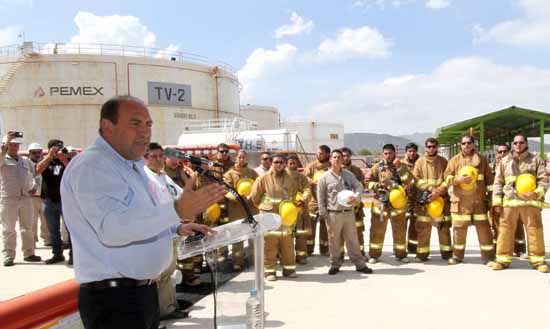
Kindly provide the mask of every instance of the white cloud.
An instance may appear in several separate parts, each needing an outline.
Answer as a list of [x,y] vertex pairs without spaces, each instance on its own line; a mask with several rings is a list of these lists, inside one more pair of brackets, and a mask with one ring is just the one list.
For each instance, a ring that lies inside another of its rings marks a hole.
[[122,16],[118,15],[106,16],[97,16],[92,13],[79,11],[75,17],[74,20],[79,30],[79,34],[71,38],[71,43],[114,44],[139,46],[148,47],[153,47],[155,43],[156,38],[155,34],[148,29],[146,25],[142,24],[138,18],[133,16]]
[[280,74],[289,69],[292,65],[296,56],[297,48],[291,44],[285,43],[276,46],[275,50],[268,50],[261,48],[255,49],[247,59],[245,65],[237,74],[242,87],[241,94],[241,101],[243,104],[253,102],[265,92],[267,92],[270,79],[275,78]]
[[326,38],[318,47],[317,55],[317,60],[322,62],[329,61],[345,61],[349,59],[362,57],[369,58],[384,58],[390,56],[389,48],[393,45],[392,41],[384,37],[377,29],[366,26],[355,29],[347,28],[341,29],[336,38]]
[[449,0],[427,0],[425,6],[431,9],[442,9],[447,7],[451,5],[451,1]]
[[517,0],[517,4],[521,7],[524,12],[524,16],[516,19],[501,22],[487,29],[484,28],[479,25],[475,26],[473,31],[474,37],[474,43],[491,41],[514,46],[543,47],[550,47],[550,1],[546,0]]
[[514,105],[538,110],[545,109],[550,102],[550,70],[527,66],[511,66],[499,65],[485,58],[469,57],[448,60],[428,74],[413,74],[393,77],[377,82],[367,82],[347,87],[347,91],[335,95],[332,101],[317,104],[308,111],[309,116],[322,120],[344,119],[347,132],[380,132],[400,134],[415,132],[432,131],[439,127]]
[[310,33],[314,26],[313,20],[306,21],[300,16],[296,12],[292,12],[290,18],[291,24],[282,25],[276,30],[275,34],[277,39],[285,38],[283,37],[287,36],[296,35],[304,33]]
[[[391,6],[395,8],[399,8],[405,5],[414,4],[417,0],[357,0],[352,3],[352,7],[356,8],[356,7],[368,9],[375,7],[382,10],[391,5]],[[432,9],[441,9],[447,7],[451,5],[451,0],[425,0],[425,7]]]
[[12,45],[13,44],[20,43],[21,40],[19,40],[18,35],[20,33],[20,29],[18,27],[14,26],[6,26],[8,27],[0,28],[0,46]]

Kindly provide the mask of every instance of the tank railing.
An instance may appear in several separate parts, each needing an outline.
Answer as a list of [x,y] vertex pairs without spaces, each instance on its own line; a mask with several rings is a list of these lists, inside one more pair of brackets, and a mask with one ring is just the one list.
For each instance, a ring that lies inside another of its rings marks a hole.
[[[67,54],[77,54],[82,55],[86,54],[93,55],[106,55],[136,57],[144,57],[171,60],[177,62],[191,62],[210,65],[219,67],[224,70],[234,74],[236,73],[236,69],[227,63],[220,61],[211,61],[208,57],[193,53],[180,51],[167,48],[157,48],[138,46],[110,44],[74,43],[38,42],[32,42],[32,49],[34,53],[46,55]],[[13,56],[21,54],[21,45],[9,45],[11,46],[0,47],[0,57],[5,56]]]
[[22,55],[21,46],[16,44],[12,44],[14,45],[9,45],[0,47],[0,57],[19,57]]
[[257,130],[257,124],[256,122],[240,118],[220,118],[222,119],[198,120],[189,120],[185,121],[184,126],[185,131],[191,131],[214,132],[224,132],[231,133],[238,132],[246,130]]

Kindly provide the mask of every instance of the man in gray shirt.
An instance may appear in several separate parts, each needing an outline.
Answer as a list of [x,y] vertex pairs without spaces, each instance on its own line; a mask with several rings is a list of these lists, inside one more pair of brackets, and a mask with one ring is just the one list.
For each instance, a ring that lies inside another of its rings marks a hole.
[[0,219],[2,223],[3,247],[4,266],[13,266],[16,252],[16,222],[19,221],[23,252],[25,261],[32,262],[38,262],[42,259],[35,254],[35,246],[32,226],[33,206],[31,197],[37,189],[37,185],[34,179],[35,173],[34,166],[30,161],[19,156],[18,153],[21,142],[20,138],[15,138],[15,134],[9,133],[2,140],[2,149],[0,157]]
[[353,210],[353,206],[360,201],[360,197],[350,196],[348,199],[348,205],[343,205],[338,202],[338,195],[341,191],[348,190],[361,194],[362,190],[361,184],[358,182],[353,173],[343,168],[343,157],[342,150],[332,150],[330,158],[331,168],[317,181],[317,191],[319,211],[319,215],[325,218],[326,222],[329,239],[330,267],[328,274],[333,275],[337,274],[342,263],[340,256],[340,243],[343,238],[351,261],[356,265],[356,271],[364,273],[372,273],[371,269],[367,267],[364,256],[361,253],[355,223],[355,216]]

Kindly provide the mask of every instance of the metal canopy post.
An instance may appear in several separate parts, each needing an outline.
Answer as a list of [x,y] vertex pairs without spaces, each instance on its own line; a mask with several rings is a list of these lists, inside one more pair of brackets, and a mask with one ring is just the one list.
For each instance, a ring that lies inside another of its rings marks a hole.
[[484,121],[482,120],[479,125],[480,131],[480,138],[479,142],[480,146],[480,153],[483,155],[485,155],[485,128]]
[[545,122],[542,118],[540,121],[540,156],[542,160],[545,160],[546,156],[545,155],[545,144],[544,140],[545,130]]

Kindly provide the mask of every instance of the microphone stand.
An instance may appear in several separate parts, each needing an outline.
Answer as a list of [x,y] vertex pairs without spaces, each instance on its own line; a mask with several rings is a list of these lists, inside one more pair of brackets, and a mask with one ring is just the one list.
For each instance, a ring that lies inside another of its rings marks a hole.
[[247,202],[238,192],[234,187],[230,185],[222,179],[217,177],[212,174],[210,170],[198,166],[195,170],[196,172],[205,177],[218,184],[225,186],[229,191],[237,200],[244,210],[246,214],[246,218],[243,221],[243,223],[247,223],[254,228],[259,224],[254,218]]

